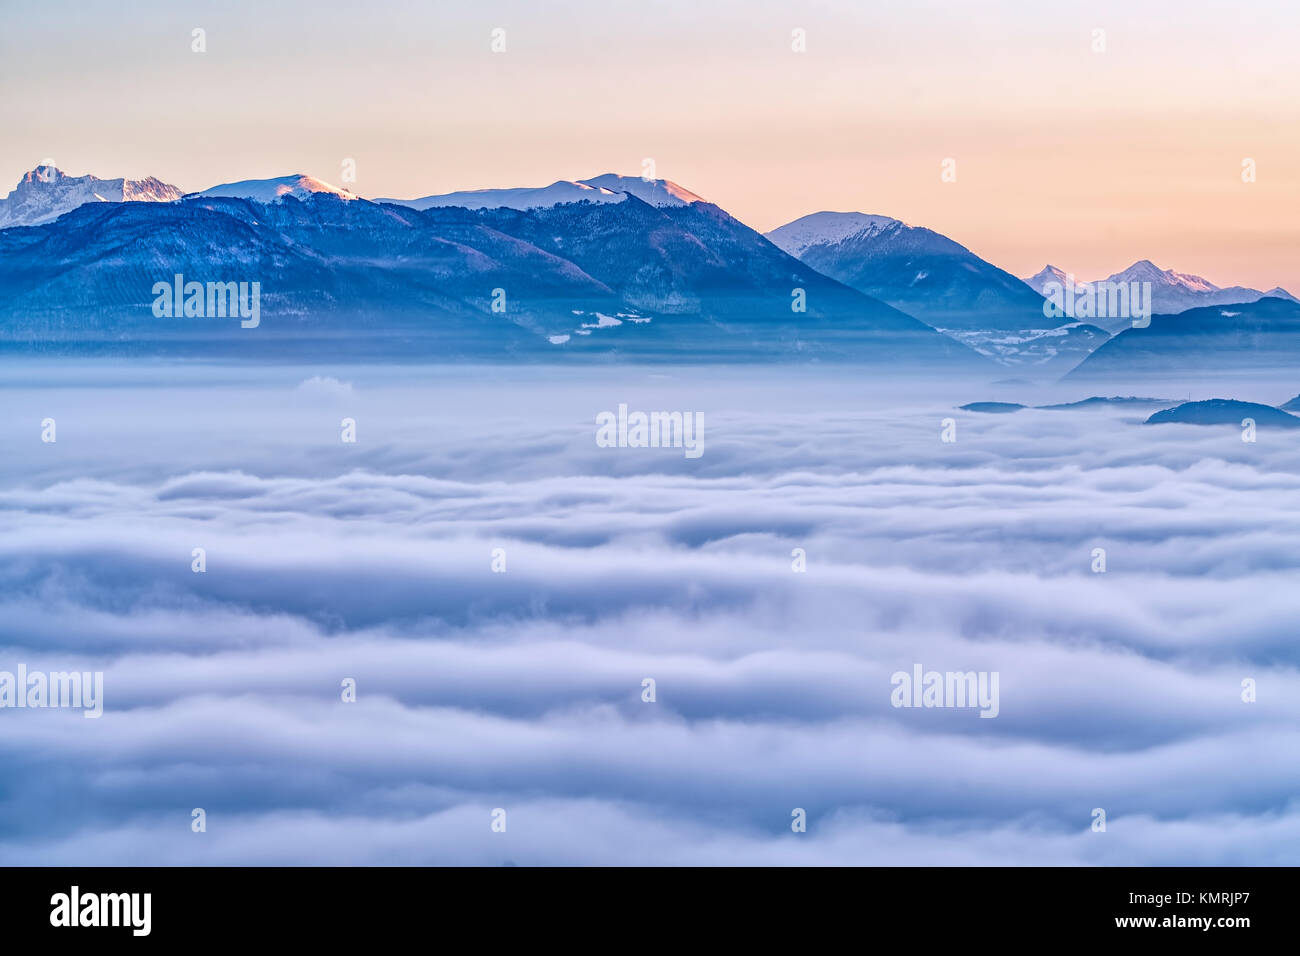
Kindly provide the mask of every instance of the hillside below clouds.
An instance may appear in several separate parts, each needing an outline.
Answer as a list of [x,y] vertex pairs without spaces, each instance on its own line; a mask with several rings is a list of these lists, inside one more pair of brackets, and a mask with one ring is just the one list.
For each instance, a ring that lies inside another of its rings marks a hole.
[[[642,358],[680,361],[805,359],[848,360],[937,371],[988,370],[988,363],[975,352],[891,307],[848,287],[792,258],[716,206],[674,183],[606,175],[577,184],[603,198],[570,202],[565,188],[556,202],[516,201],[475,208],[452,201],[370,202],[307,175],[231,183],[168,202],[90,202],[45,225],[0,230],[0,343],[6,350],[224,355],[282,360],[298,357],[437,359],[468,358]],[[196,282],[259,282],[261,323],[251,330],[226,317],[159,317],[152,310],[154,284],[178,274]]]
[[1138,384],[1171,380],[1200,382],[1217,377],[1264,379],[1293,379],[1300,368],[1300,303],[1277,297],[1264,297],[1254,302],[1196,308],[1176,314],[1152,316],[1149,327],[1125,329],[1099,348],[1067,376],[1067,381],[1103,380]]

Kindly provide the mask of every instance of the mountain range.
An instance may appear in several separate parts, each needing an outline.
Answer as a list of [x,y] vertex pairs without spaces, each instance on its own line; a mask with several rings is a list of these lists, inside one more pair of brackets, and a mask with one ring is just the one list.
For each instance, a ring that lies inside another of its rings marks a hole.
[[142,180],[118,179],[100,179],[92,175],[73,177],[47,164],[38,166],[24,176],[6,198],[0,200],[0,229],[16,226],[36,225],[54,220],[63,214],[87,203],[168,202],[181,198],[182,190],[151,177]]
[[1070,320],[1044,318],[1043,297],[1019,279],[984,260],[951,239],[929,229],[910,225],[887,216],[825,211],[799,218],[765,234],[771,242],[815,269],[940,328],[1021,330],[1050,328],[1068,324]]
[[[1023,281],[1034,290],[1045,295],[1048,284],[1054,282],[1066,289],[1072,281],[1076,288],[1092,284],[1151,282],[1151,308],[1153,313],[1173,314],[1200,307],[1254,302],[1266,297],[1282,298],[1295,302],[1300,301],[1279,286],[1266,292],[1239,286],[1222,288],[1199,276],[1161,269],[1149,260],[1143,259],[1103,280],[1084,282],[1050,264],[1038,273]],[[1096,319],[1096,324],[1105,326],[1110,331],[1117,331],[1131,324],[1127,318]]]
[[[275,358],[328,355],[424,358],[618,356],[685,361],[791,358],[857,361],[979,371],[990,365],[982,356],[916,319],[807,267],[716,206],[670,182],[599,176],[593,189],[618,193],[619,200],[478,208],[438,202],[375,203],[305,175],[222,185],[169,202],[86,203],[45,225],[0,230],[0,346],[9,349],[74,352],[134,351]],[[225,318],[177,318],[155,315],[153,288],[177,275],[197,283],[259,282],[261,320],[256,334]]]
[[345,200],[352,200],[358,198],[355,193],[326,183],[314,177],[301,174],[262,180],[250,180],[218,185],[191,195],[198,198],[242,198],[264,203],[276,202],[287,196],[300,200],[316,194],[329,194]]
[[[997,364],[1032,368],[1041,377],[1195,367],[1199,349],[1214,348],[1231,364],[1258,364],[1262,347],[1290,356],[1290,323],[1300,304],[1284,290],[1228,289],[1142,261],[1105,281],[1151,281],[1157,318],[1149,330],[1046,318],[1042,288],[1070,277],[1051,265],[1028,280],[1017,279],[946,236],[884,215],[834,212],[813,213],[761,235],[700,196],[671,181],[608,174],[539,187],[462,191],[410,199],[370,199],[304,174],[227,183],[191,194],[153,178],[140,180],[73,177],[44,164],[26,175],[0,206],[0,349],[31,351],[146,351],[281,358],[294,355],[638,358],[686,361],[798,359],[845,360],[985,372]],[[265,321],[255,337],[222,318],[189,320],[154,314],[153,289],[178,275],[198,283],[258,282]],[[1224,311],[1197,306],[1171,323],[1188,302],[1238,305]]]
[[458,207],[476,209],[509,208],[519,210],[533,209],[574,202],[622,202],[629,194],[655,207],[680,206],[703,201],[701,197],[668,180],[648,180],[611,174],[606,174],[589,180],[575,181],[558,181],[546,187],[467,190],[409,200],[382,198],[375,202],[402,205],[421,210],[436,207]]
[[765,234],[770,241],[815,269],[917,317],[1003,365],[1028,369],[1039,376],[1056,377],[1074,366],[1109,337],[1109,333],[1097,325],[1064,317],[1046,318],[1043,297],[1019,279],[983,259],[955,241],[928,228],[912,226],[888,216],[824,211],[797,219]]

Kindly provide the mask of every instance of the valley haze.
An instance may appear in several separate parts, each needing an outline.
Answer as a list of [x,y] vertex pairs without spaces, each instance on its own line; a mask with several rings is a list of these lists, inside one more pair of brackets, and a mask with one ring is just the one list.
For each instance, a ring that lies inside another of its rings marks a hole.
[[[129,8],[51,0],[6,10],[0,54],[0,763],[0,860],[12,867],[715,866],[1295,867],[1300,861],[1300,142],[1299,6],[1266,0],[1231,9],[1202,0],[980,5],[825,2],[372,4],[133,1]],[[277,895],[191,893],[192,879],[260,880],[198,871],[130,907],[129,924],[166,939],[180,893],[243,916]],[[976,873],[954,892],[915,894],[917,914],[977,904],[1008,934],[1027,924],[1023,897]],[[1069,931],[1109,915],[1097,894],[1057,893],[1042,915]],[[67,901],[114,888],[58,878]],[[39,919],[76,923],[57,898]],[[348,894],[345,872],[315,902]],[[294,917],[287,932],[340,923]],[[1161,875],[1190,888],[1217,876]],[[1051,888],[1060,875],[1008,877]]]
[[[963,384],[861,376],[852,366],[474,366],[255,366],[7,358],[3,364],[0,494],[0,619],[6,620],[4,657],[38,669],[104,672],[101,720],[53,711],[7,711],[0,725],[9,783],[0,848],[9,862],[83,864],[1126,864],[1295,863],[1296,763],[1298,692],[1293,624],[1300,445],[1262,422],[1256,444],[1242,443],[1236,426],[1143,425],[1153,406],[1118,401],[986,416],[956,408],[971,394]],[[596,416],[622,401],[632,409],[691,409],[707,422],[705,452],[693,460],[674,448],[600,447]],[[926,670],[999,674],[999,712],[891,707],[891,674]],[[1002,386],[984,394],[1048,406],[1085,395],[1056,386]],[[1273,406],[1300,389],[1252,381],[1236,393]],[[46,417],[58,419],[57,443],[33,437]],[[508,809],[507,835],[488,830],[491,810]],[[207,810],[208,832],[190,832],[190,807]],[[794,807],[808,812],[807,834],[788,832]],[[1107,833],[1090,831],[1092,808],[1108,811]],[[356,442],[340,443],[340,420],[356,422]],[[957,442],[940,441],[942,419],[955,420]],[[344,678],[355,680],[356,703],[339,701]],[[1241,702],[1245,678],[1260,688],[1256,704]],[[193,573],[193,549],[205,549],[205,573]],[[657,700],[643,701],[643,679],[656,680]]]

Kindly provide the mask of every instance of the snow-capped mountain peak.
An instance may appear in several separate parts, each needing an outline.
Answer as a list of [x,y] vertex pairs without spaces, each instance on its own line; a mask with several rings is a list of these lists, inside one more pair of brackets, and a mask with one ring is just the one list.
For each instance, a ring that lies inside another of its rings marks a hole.
[[[1277,287],[1267,292],[1239,286],[1221,287],[1200,276],[1162,269],[1148,259],[1143,259],[1103,280],[1085,281],[1074,276],[1076,287],[1099,286],[1105,283],[1127,284],[1132,283],[1151,283],[1152,309],[1157,313],[1173,314],[1203,306],[1251,303],[1267,297],[1299,301],[1284,289]],[[1062,288],[1068,287],[1069,274],[1049,265],[1035,275],[1023,280],[1040,294],[1046,294],[1047,282],[1059,282]]]
[[705,201],[702,197],[669,180],[663,179],[644,180],[643,178],[610,173],[579,181],[589,186],[632,195],[650,205],[657,206],[682,206]]
[[1042,330],[1045,326],[1041,298],[1019,279],[989,263],[954,240],[925,227],[911,225],[888,216],[855,212],[822,211],[801,217],[765,234],[766,238],[783,251],[825,275],[884,302],[935,327],[971,331]]
[[[1134,263],[1129,267],[1100,281],[1117,283],[1150,282],[1156,290],[1195,294],[1221,291],[1219,287],[1199,276],[1161,269],[1147,258]],[[1048,282],[1056,282],[1065,287],[1072,275],[1052,265],[1047,265],[1039,273],[1023,280],[1041,294]],[[1093,285],[1094,281],[1072,276],[1076,285]]]
[[1147,259],[1138,261],[1123,271],[1109,276],[1107,281],[1120,282],[1148,281],[1157,286],[1161,285],[1174,289],[1178,289],[1196,293],[1201,293],[1218,291],[1220,287],[1199,276],[1180,273],[1170,270],[1163,270]]
[[886,216],[851,212],[822,211],[802,217],[767,233],[767,238],[784,251],[797,258],[814,246],[837,244],[851,237],[868,236],[894,226],[904,225],[901,221]]
[[23,176],[22,182],[29,183],[39,182],[44,183],[51,183],[63,179],[72,178],[53,165],[41,164]]
[[1300,303],[1300,299],[1293,295],[1283,288],[1279,286],[1272,289],[1264,293],[1264,297],[1281,298],[1293,302]]
[[472,209],[506,208],[524,210],[549,207],[563,203],[582,202],[621,202],[626,198],[626,194],[576,181],[561,180],[544,187],[524,187],[466,190],[408,200],[381,198],[377,202],[402,205],[421,210],[438,207],[460,207]]
[[121,178],[103,179],[90,175],[77,177],[69,175],[51,164],[41,164],[23,175],[16,187],[5,199],[0,199],[0,228],[36,225],[51,221],[83,204],[93,202],[168,202],[180,198],[182,191],[153,177],[137,180]]
[[230,198],[242,198],[264,203],[277,202],[288,195],[299,200],[315,194],[331,194],[348,201],[358,198],[352,191],[337,187],[311,176],[300,174],[267,179],[250,180],[221,184],[185,197]]
[[525,187],[467,190],[409,200],[381,198],[377,202],[402,205],[417,209],[440,207],[461,207],[475,209],[508,208],[520,210],[546,208],[565,203],[584,202],[621,203],[629,194],[651,205],[662,207],[681,206],[703,201],[701,197],[668,180],[645,180],[613,174],[605,174],[590,179],[577,181],[561,180],[544,187]]
[[1042,295],[1048,283],[1057,283],[1064,289],[1070,282],[1072,276],[1054,265],[1048,264],[1036,274],[1021,280]]

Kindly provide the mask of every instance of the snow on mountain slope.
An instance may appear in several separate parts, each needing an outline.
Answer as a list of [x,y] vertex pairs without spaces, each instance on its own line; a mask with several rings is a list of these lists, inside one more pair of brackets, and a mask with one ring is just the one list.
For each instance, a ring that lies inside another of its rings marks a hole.
[[784,251],[797,258],[813,246],[835,244],[860,234],[872,235],[891,225],[901,225],[900,221],[890,217],[856,212],[840,212],[822,211],[797,219],[766,234],[768,239]]
[[1300,299],[1290,293],[1286,290],[1279,286],[1265,292],[1264,297],[1281,298],[1296,303],[1300,303]]
[[1033,276],[1022,280],[1033,289],[1041,294],[1046,294],[1044,291],[1049,283],[1054,282],[1058,283],[1064,288],[1070,280],[1069,274],[1053,265],[1049,264]]
[[886,216],[857,213],[820,212],[797,219],[766,234],[767,240],[816,270],[944,331],[956,329],[971,331],[1040,331],[1064,323],[1048,320],[1043,311],[1043,298],[1019,279],[989,263],[950,238],[926,228],[911,225]]
[[[789,256],[714,204],[699,202],[654,206],[621,193],[617,201],[564,203],[530,210],[435,207],[419,210],[364,201],[255,202],[200,194],[167,204],[86,205],[45,226],[0,232],[0,349],[31,349],[68,354],[179,354],[335,358],[434,356],[531,360],[529,356],[687,361],[849,361],[983,376],[996,368],[987,359],[923,323],[842,284]],[[260,281],[260,331],[251,335],[237,322],[179,322],[152,310],[154,284],[179,274],[195,281]],[[509,291],[506,311],[495,308],[497,288]],[[220,191],[261,197],[269,194],[241,187]]]
[[1024,281],[1041,294],[1046,294],[1044,290],[1049,282],[1058,282],[1063,288],[1073,277],[1076,287],[1093,285],[1101,282],[1118,283],[1151,282],[1152,308],[1155,313],[1174,314],[1198,307],[1255,302],[1264,297],[1280,298],[1295,302],[1299,301],[1284,289],[1277,287],[1267,292],[1240,286],[1220,287],[1200,276],[1161,269],[1149,260],[1144,259],[1136,262],[1126,269],[1101,280],[1084,281],[1050,265]]
[[219,197],[248,199],[263,203],[275,202],[286,196],[302,199],[317,193],[328,193],[347,200],[359,198],[352,192],[332,185],[308,175],[295,174],[271,179],[249,180],[218,185],[187,196],[215,198]]
[[492,189],[466,190],[408,200],[381,198],[377,202],[401,205],[420,210],[441,207],[460,207],[472,209],[509,208],[519,210],[546,208],[562,204],[587,201],[604,203],[619,202],[632,195],[652,206],[661,207],[682,206],[704,201],[699,196],[668,180],[645,181],[637,177],[627,177],[614,174],[605,174],[588,180],[574,181],[562,180],[545,187],[523,187]]
[[548,207],[564,203],[588,201],[595,202],[622,202],[626,197],[625,193],[602,188],[585,183],[562,180],[545,187],[531,187],[467,190],[409,200],[382,198],[376,202],[401,205],[420,210],[438,207],[460,207],[472,209],[506,208],[524,210]]
[[664,179],[646,180],[639,177],[622,176],[611,173],[580,181],[587,185],[632,195],[650,205],[659,207],[688,205],[706,200],[672,181]]
[[101,179],[92,175],[73,177],[51,165],[42,165],[25,174],[5,200],[0,198],[0,228],[37,225],[50,221],[88,202],[167,202],[180,198],[182,191],[153,177],[141,180],[115,179]]
[[1153,286],[1199,293],[1220,291],[1220,287],[1199,276],[1161,269],[1149,260],[1144,259],[1138,261],[1123,271],[1109,276],[1106,281],[1118,282],[1151,281]]

